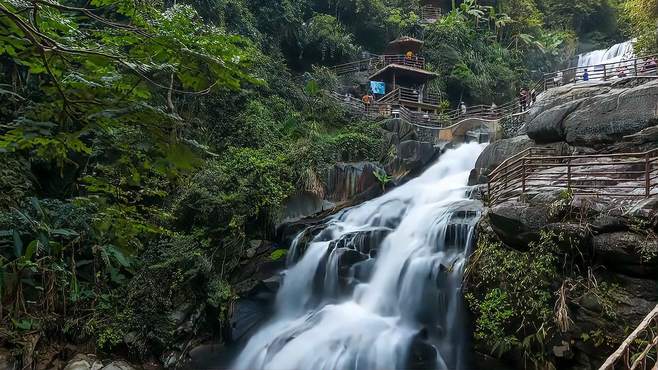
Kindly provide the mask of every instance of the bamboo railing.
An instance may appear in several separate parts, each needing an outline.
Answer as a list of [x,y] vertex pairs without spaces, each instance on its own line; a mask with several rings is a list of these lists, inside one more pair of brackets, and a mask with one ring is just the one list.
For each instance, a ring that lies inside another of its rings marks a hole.
[[487,190],[487,198],[490,206],[511,199],[520,197],[525,194],[546,189],[562,189],[571,191],[575,195],[587,195],[617,197],[648,197],[658,194],[658,150],[639,153],[559,156],[550,155],[552,150],[543,148],[531,148],[507,159],[489,174]]
[[598,370],[613,370],[617,369],[630,370],[654,370],[658,369],[658,304],[643,320],[637,328],[628,336],[620,346],[604,363]]

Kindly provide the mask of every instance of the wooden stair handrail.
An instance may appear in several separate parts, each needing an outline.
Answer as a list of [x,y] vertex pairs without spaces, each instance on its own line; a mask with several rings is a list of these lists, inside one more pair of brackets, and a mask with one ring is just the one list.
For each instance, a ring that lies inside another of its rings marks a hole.
[[[615,365],[626,353],[632,344],[642,331],[646,330],[649,325],[658,317],[658,304],[643,320],[640,324],[622,343],[619,347],[604,363],[598,370],[613,370]],[[632,369],[636,368],[636,367],[640,358],[638,357],[631,368]],[[654,340],[658,338],[658,335]],[[648,351],[644,354],[648,353]]]

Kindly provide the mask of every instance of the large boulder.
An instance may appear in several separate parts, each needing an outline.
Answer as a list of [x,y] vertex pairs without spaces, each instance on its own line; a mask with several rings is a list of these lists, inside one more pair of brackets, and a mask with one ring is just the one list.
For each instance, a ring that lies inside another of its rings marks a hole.
[[400,143],[398,147],[397,157],[399,158],[399,165],[406,170],[411,171],[423,169],[432,159],[434,159],[437,153],[432,143],[423,142],[412,140],[408,140]]
[[582,99],[607,93],[613,89],[613,83],[609,81],[605,82],[596,82],[585,84],[572,84],[550,89],[539,96],[537,101],[530,109],[528,116],[528,121],[532,120],[543,112],[562,105],[569,102],[573,102]]
[[631,232],[613,232],[593,236],[592,244],[598,261],[612,271],[631,276],[649,278],[655,278],[658,274],[658,265],[657,261],[658,251],[658,240],[655,236],[645,235],[641,235]]
[[531,109],[526,120],[525,131],[529,137],[539,144],[564,141],[573,146],[580,146],[598,148],[608,144],[619,143],[623,138],[623,143],[618,145],[617,151],[638,150],[634,145],[640,144],[643,150],[656,148],[656,131],[643,131],[658,124],[658,81],[643,83],[642,81],[622,80],[579,85],[571,85],[553,89],[545,92]]
[[609,93],[588,99],[564,119],[564,127],[565,139],[569,144],[596,147],[617,142],[625,136],[638,133],[647,128],[658,124],[658,81],[627,89],[615,89]]
[[565,131],[564,122],[565,118],[579,107],[582,101],[569,102],[559,106],[543,111],[526,124],[526,132],[529,138],[540,144],[564,141],[565,137]]
[[527,250],[529,242],[539,240],[539,231],[543,229],[550,221],[549,208],[542,206],[529,206],[528,204],[517,202],[507,202],[491,208],[488,213],[490,224],[493,230],[504,243],[519,250]]
[[506,159],[528,148],[535,146],[535,142],[527,136],[523,135],[507,139],[500,140],[493,143],[485,148],[476,161],[475,169],[480,169],[481,174],[486,174],[492,170]]

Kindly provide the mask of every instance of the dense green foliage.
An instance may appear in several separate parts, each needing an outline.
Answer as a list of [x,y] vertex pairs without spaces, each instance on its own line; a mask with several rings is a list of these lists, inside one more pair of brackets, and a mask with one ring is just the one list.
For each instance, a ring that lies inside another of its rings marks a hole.
[[658,1],[654,0],[626,0],[623,4],[623,19],[628,29],[627,33],[631,36],[637,38],[637,48],[639,52],[646,54],[653,54],[658,53]]
[[[198,10],[215,16],[204,20],[193,6],[181,4],[172,7],[128,1],[93,1],[84,9],[72,2],[0,2],[0,95],[0,146],[3,195],[0,199],[0,343],[21,348],[25,332],[57,332],[56,337],[79,342],[92,341],[104,350],[123,345],[138,355],[163,352],[182,335],[175,331],[181,307],[196,307],[218,330],[234,293],[227,282],[244,254],[250,239],[267,237],[285,199],[299,189],[322,191],[320,179],[332,163],[339,160],[377,160],[382,153],[376,124],[356,121],[318,90],[333,81],[323,69],[297,78],[292,75],[278,52],[263,53],[264,45],[279,50],[263,35],[276,36],[271,24],[251,14],[246,5],[222,3]],[[305,63],[344,57],[355,50],[351,36],[330,15],[315,15],[308,24],[302,45]],[[286,3],[281,9],[269,7],[283,17],[300,15]]]
[[478,242],[476,254],[472,257],[469,267],[469,279],[474,281],[466,298],[472,310],[476,315],[475,338],[488,350],[499,356],[513,350],[520,353],[539,367],[544,361],[543,347],[555,328],[553,321],[553,288],[550,283],[558,278],[558,249],[556,243],[556,235],[542,234],[540,241],[530,244],[527,252],[520,252],[504,247],[501,243],[491,241],[484,236]]

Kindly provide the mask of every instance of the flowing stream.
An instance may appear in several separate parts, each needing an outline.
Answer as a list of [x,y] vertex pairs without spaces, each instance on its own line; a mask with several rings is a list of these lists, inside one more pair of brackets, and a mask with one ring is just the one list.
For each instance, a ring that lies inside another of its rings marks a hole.
[[311,227],[296,236],[288,256],[288,268],[276,300],[276,313],[270,322],[261,328],[249,341],[231,368],[248,370],[263,369],[282,370],[305,369],[467,369],[469,358],[468,332],[463,319],[461,281],[475,226],[480,214],[481,204],[469,197],[470,189],[466,186],[469,173],[484,145],[470,143],[448,151],[422,175],[378,198],[332,216],[320,227]]

